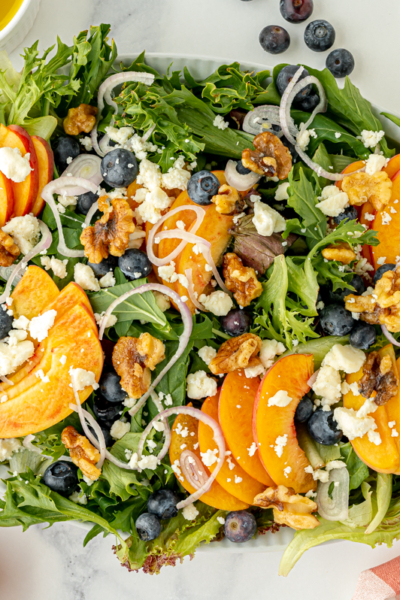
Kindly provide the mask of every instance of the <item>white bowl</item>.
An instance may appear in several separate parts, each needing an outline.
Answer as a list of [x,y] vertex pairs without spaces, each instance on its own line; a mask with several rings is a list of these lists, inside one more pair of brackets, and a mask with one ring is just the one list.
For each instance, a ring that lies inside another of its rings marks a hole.
[[23,0],[21,7],[13,18],[4,29],[0,31],[0,50],[6,50],[9,54],[19,45],[22,43],[32,27],[39,10],[40,0]]

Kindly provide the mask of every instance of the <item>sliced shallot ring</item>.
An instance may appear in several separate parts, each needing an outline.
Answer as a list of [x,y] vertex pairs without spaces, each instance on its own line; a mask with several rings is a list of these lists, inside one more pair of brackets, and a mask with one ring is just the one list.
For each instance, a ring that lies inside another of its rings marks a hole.
[[0,297],[0,304],[4,303],[10,295],[12,285],[19,274],[23,272],[27,266],[28,262],[41,252],[48,249],[52,242],[52,235],[47,225],[38,218],[40,230],[42,237],[36,246],[29,252],[25,256],[18,264],[16,264],[7,281],[5,289],[3,293]]
[[287,87],[282,96],[281,101],[279,112],[280,123],[282,128],[283,133],[289,142],[295,145],[297,141],[290,131],[289,124],[292,118],[290,114],[290,109],[291,103],[288,102],[292,92],[301,75],[304,70],[304,66],[300,66],[289,83]]
[[[103,180],[103,178],[101,171],[101,161],[100,157],[92,154],[81,154],[74,159],[68,166],[62,174],[61,177],[77,177],[94,182],[98,187]],[[80,195],[88,191],[87,189],[81,186],[61,188],[58,193],[62,195],[71,195],[73,196]]]
[[[323,177],[332,181],[342,181],[349,173],[345,174],[341,173],[334,173],[327,171],[320,166],[316,163],[308,156],[306,152],[301,149],[297,143],[296,143],[295,147],[296,151],[299,155],[304,163],[306,163],[312,170],[316,172],[319,177]],[[365,170],[365,166],[364,168],[356,172],[359,172]]]
[[14,382],[9,379],[5,376],[0,376],[0,380],[4,383],[10,386],[13,386],[14,384]]
[[205,307],[199,302],[195,295],[193,283],[192,270],[192,268],[189,268],[185,270],[185,275],[188,281],[188,291],[189,297],[194,306],[198,309],[204,311],[206,311]]
[[191,210],[195,212],[197,216],[196,221],[192,224],[191,233],[195,234],[204,219],[205,211],[201,206],[183,205],[167,212],[152,228],[149,234],[146,250],[149,259],[156,267],[164,266],[169,263],[177,257],[186,245],[187,241],[183,240],[173,252],[163,259],[156,257],[153,251],[154,240],[161,225],[170,217],[184,210]]
[[[269,123],[281,127],[279,111],[279,106],[271,105],[260,105],[247,113],[244,119],[242,127],[244,131],[253,135],[257,135],[266,131],[269,131],[280,138],[282,136],[282,132],[276,132],[269,128],[262,125],[265,123]],[[293,135],[297,135],[297,129],[292,119],[288,122],[289,130],[292,130]]]
[[62,177],[47,184],[42,191],[42,197],[47,203],[52,211],[56,222],[59,235],[59,243],[57,249],[59,253],[71,258],[84,257],[85,255],[84,250],[75,250],[69,249],[66,245],[60,215],[57,209],[53,196],[53,194],[59,193],[59,190],[69,186],[76,186],[84,188],[87,191],[97,194],[98,186],[92,182],[81,178],[67,177]]
[[84,223],[84,228],[90,226],[91,220],[94,215],[98,209],[98,201],[95,201],[90,208],[86,216]]
[[172,415],[186,414],[197,419],[212,428],[214,435],[214,440],[218,447],[219,456],[217,464],[207,481],[194,493],[184,500],[177,504],[177,508],[181,509],[199,499],[204,493],[208,491],[219,472],[225,460],[225,440],[221,429],[218,423],[208,415],[200,410],[187,406],[181,406],[168,408],[152,419],[143,432],[140,441],[145,441],[151,430],[155,422],[163,418],[167,418]]
[[327,99],[324,87],[321,83],[316,77],[312,76],[308,76],[296,83],[288,99],[289,107],[291,105],[296,95],[302,90],[309,85],[313,84],[317,87],[319,94],[320,100],[318,104],[314,109],[306,123],[303,125],[304,129],[308,129],[309,126],[313,121],[316,115],[322,112],[326,112],[327,106]]
[[237,162],[232,160],[228,160],[225,170],[225,176],[228,183],[230,185],[239,191],[245,191],[251,188],[260,180],[262,176],[252,171],[247,174],[241,174],[236,170]]
[[179,461],[181,470],[183,475],[188,482],[193,487],[197,490],[201,488],[207,481],[207,475],[204,466],[198,456],[193,452],[186,449],[181,453]]
[[399,347],[400,347],[400,343],[395,339],[391,332],[390,333],[385,325],[381,325],[382,332],[384,335],[394,346]]

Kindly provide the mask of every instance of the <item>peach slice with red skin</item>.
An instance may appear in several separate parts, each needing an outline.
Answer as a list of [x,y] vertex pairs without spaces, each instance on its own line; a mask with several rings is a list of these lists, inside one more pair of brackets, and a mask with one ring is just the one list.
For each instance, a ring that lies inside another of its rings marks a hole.
[[43,187],[53,180],[54,164],[54,157],[52,149],[46,140],[38,136],[32,136],[31,139],[36,152],[38,163],[38,171],[39,179],[38,192],[31,209],[32,214],[35,216],[39,215],[43,208],[44,208],[45,202],[42,197]]
[[30,154],[30,165],[32,170],[23,182],[18,183],[12,182],[14,194],[14,205],[13,216],[22,216],[31,212],[34,202],[37,198],[39,187],[39,175],[38,162],[35,147],[28,133],[21,127],[17,125],[11,125],[7,127],[8,133],[6,134],[2,145],[6,147],[18,148],[23,156],[28,153]]
[[228,446],[233,456],[243,470],[254,479],[267,486],[273,486],[274,483],[262,463],[257,452],[250,451],[254,444],[252,425],[253,412],[255,399],[260,385],[259,377],[247,378],[243,370],[240,369],[227,374],[223,383],[219,400],[219,420]]
[[[293,488],[298,493],[305,493],[316,488],[316,483],[313,479],[311,474],[305,472],[305,468],[310,466],[308,459],[298,443],[294,419],[296,408],[303,396],[310,391],[310,387],[307,382],[314,371],[313,355],[296,354],[281,358],[269,369],[260,385],[254,405],[253,422],[253,434],[261,460],[275,484]],[[269,399],[281,390],[286,391],[292,400],[287,406],[283,407],[273,405],[269,407]],[[281,457],[277,454],[279,438],[285,443],[281,448]]]
[[11,179],[10,181],[0,170],[0,227],[3,227],[10,218],[13,212],[14,206],[14,193],[12,183]]
[[[198,421],[194,417],[184,414],[180,414],[176,418],[171,431],[171,441],[169,449],[169,454],[171,465],[178,461],[178,463],[183,450],[180,446],[185,445],[185,449],[190,450],[201,460],[200,452],[198,448]],[[249,506],[230,494],[214,480],[209,490],[201,496],[201,501],[209,506],[218,509],[230,511],[244,510]],[[179,475],[178,482],[192,495],[196,490],[187,480],[183,473]],[[188,435],[184,438],[176,432],[179,425],[184,431],[187,427]],[[203,464],[206,474],[210,474],[207,468]]]
[[[373,263],[376,270],[379,266],[378,259],[385,257],[385,263],[392,263],[396,264],[397,258],[400,254],[400,172],[393,179],[392,195],[389,203],[382,210],[377,212],[372,227],[377,233],[380,244],[371,248]],[[384,223],[386,214],[390,216],[390,221],[386,224]]]
[[38,315],[45,310],[47,306],[57,299],[60,293],[59,289],[50,276],[45,270],[37,266],[32,265],[28,267],[23,276],[11,294],[13,300],[12,307],[15,319],[22,315],[29,319],[29,320]]
[[[392,430],[388,424],[392,421],[396,422],[395,428],[400,428],[400,391],[384,405],[378,407],[376,411],[368,416],[374,419],[377,426],[376,430],[379,434],[381,438],[381,444],[377,445],[370,441],[367,434],[360,438],[356,438],[351,441],[353,448],[361,460],[376,472],[400,474],[400,443],[397,437],[392,437]],[[357,411],[361,408],[366,400],[361,394],[356,396],[350,391],[343,396],[343,404],[345,408],[350,408]],[[391,356],[397,378],[399,379],[398,368],[395,357],[393,347],[390,343],[379,351],[381,358],[386,355]],[[362,377],[363,371],[362,368],[359,372],[352,374],[346,376],[346,382],[350,384],[359,381]],[[372,397],[376,396],[374,391]]]
[[393,179],[395,176],[400,170],[400,154],[397,154],[390,159],[388,163],[382,170],[387,173],[390,179]]
[[[248,504],[253,504],[255,496],[265,490],[265,485],[254,479],[243,470],[232,455],[228,455],[216,477],[217,482],[229,493]],[[200,421],[198,432],[201,453],[205,453],[209,450],[219,449],[214,439],[213,430],[207,425]],[[204,401],[201,410],[218,422],[218,413],[219,391],[216,395],[208,398]],[[217,463],[215,463],[208,468],[212,471],[216,468]]]

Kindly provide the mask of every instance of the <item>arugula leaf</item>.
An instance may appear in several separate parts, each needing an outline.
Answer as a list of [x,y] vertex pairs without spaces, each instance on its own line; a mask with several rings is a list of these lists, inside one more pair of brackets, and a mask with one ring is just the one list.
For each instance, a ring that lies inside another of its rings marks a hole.
[[[333,173],[333,164],[330,156],[328,153],[324,144],[320,143],[313,157],[313,161],[319,165],[324,169],[329,172],[331,170]],[[318,178],[319,184],[321,189],[326,186],[330,183],[326,178],[319,176]]]
[[300,167],[298,171],[298,176],[293,170],[289,175],[289,180],[290,186],[288,189],[289,198],[287,202],[288,206],[294,209],[301,219],[301,223],[298,218],[287,220],[285,230],[282,235],[286,239],[291,232],[311,238],[311,240],[318,241],[324,238],[326,232],[327,222],[326,217],[316,206],[320,192],[319,186],[316,175],[313,182],[307,177],[304,169]]
[[332,164],[333,166],[333,172],[337,173],[341,173],[347,166],[354,162],[354,158],[352,157],[347,156],[343,154],[330,154],[329,156]]
[[288,291],[296,294],[298,301],[294,303],[289,296],[286,300],[286,304],[303,315],[308,316],[317,316],[316,304],[318,295],[319,288],[314,270],[309,268],[309,264],[305,262],[307,271],[300,265],[296,263],[294,258],[290,257],[286,257],[286,261],[288,276]]
[[396,116],[386,112],[382,112],[381,115],[384,116],[391,121],[396,125],[400,127],[400,118]]

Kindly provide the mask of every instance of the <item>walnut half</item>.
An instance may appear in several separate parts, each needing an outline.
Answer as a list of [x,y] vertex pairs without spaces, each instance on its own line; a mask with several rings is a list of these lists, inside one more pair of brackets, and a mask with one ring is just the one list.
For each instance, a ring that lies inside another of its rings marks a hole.
[[0,266],[5,267],[11,266],[19,255],[20,251],[19,247],[15,244],[13,238],[9,235],[0,229]]
[[86,437],[79,434],[73,426],[67,426],[62,432],[61,437],[61,441],[70,452],[70,456],[74,464],[79,467],[84,475],[93,481],[97,480],[101,474],[101,470],[96,467],[96,464],[100,458],[100,453],[89,441]]
[[269,487],[263,492],[257,495],[254,499],[254,505],[259,506],[265,509],[272,508],[275,522],[286,525],[296,530],[308,529],[312,529],[320,525],[318,520],[312,513],[317,511],[318,507],[316,503],[307,497],[297,494],[292,488],[288,488],[282,485],[275,487]]
[[224,184],[220,186],[217,195],[213,196],[211,200],[215,205],[217,213],[229,215],[239,212],[244,207],[245,203],[242,201],[240,196],[237,190],[229,185]]
[[258,280],[254,269],[250,267],[244,267],[241,259],[234,253],[228,253],[224,256],[223,265],[223,274],[225,279],[225,283],[228,289],[233,293],[234,297],[240,306],[244,307],[249,305],[253,300],[261,295],[263,289],[261,284]]
[[78,107],[69,109],[68,114],[63,123],[64,131],[69,135],[78,135],[83,132],[87,134],[91,132],[96,122],[96,116],[99,110],[95,107],[87,104],[80,104]]
[[374,402],[379,406],[386,404],[390,399],[397,394],[398,388],[398,382],[394,370],[391,357],[387,354],[381,359],[379,353],[374,351],[369,354],[363,368],[363,375],[359,383],[359,390],[362,396],[369,399],[375,391]]
[[347,175],[343,180],[342,185],[342,190],[348,194],[350,205],[360,206],[369,200],[376,210],[381,210],[390,201],[392,188],[392,182],[386,172],[381,171],[371,175],[361,172]]
[[346,265],[351,263],[356,257],[355,251],[353,251],[348,243],[343,242],[338,244],[332,244],[328,246],[322,250],[322,256],[327,260],[337,261],[342,263]]
[[228,373],[238,369],[248,368],[257,366],[261,361],[257,356],[260,352],[262,343],[260,338],[256,335],[249,333],[245,333],[240,336],[232,338],[223,343],[218,351],[217,356],[210,362],[209,367],[210,371],[215,375]]
[[292,167],[292,158],[290,152],[277,136],[269,132],[264,132],[255,136],[253,143],[255,150],[247,149],[243,150],[242,155],[242,162],[244,167],[249,169],[254,172],[269,177],[273,177],[277,176],[280,180],[286,179]]

